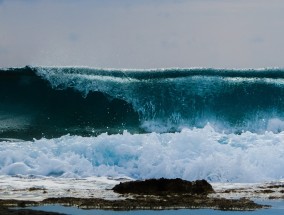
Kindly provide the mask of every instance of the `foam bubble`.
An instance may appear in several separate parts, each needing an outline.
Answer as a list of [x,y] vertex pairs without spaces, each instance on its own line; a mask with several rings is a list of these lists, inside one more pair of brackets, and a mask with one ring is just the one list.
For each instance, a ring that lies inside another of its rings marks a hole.
[[267,129],[269,131],[271,131],[275,133],[280,132],[284,130],[284,121],[280,119],[276,118],[272,118],[274,119],[270,119],[268,122]]
[[267,132],[260,134],[245,132],[239,135],[221,133],[214,130],[212,126],[208,125],[201,129],[184,129],[180,132],[160,134],[156,133],[142,134],[131,134],[127,132],[114,135],[102,134],[96,137],[66,136],[55,139],[44,139],[22,142],[0,142],[0,175],[33,175],[63,177],[82,177],[97,176],[130,177],[138,179],[163,177],[172,178],[180,177],[188,180],[205,179],[216,182],[255,182],[284,179],[284,132],[278,133]]

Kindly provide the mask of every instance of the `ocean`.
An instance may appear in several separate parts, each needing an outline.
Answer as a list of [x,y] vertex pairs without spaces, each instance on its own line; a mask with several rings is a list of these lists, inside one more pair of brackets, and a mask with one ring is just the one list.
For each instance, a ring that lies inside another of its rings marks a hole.
[[284,70],[279,68],[267,69],[222,69],[200,68],[177,69],[179,68],[142,70],[136,69],[104,69],[81,67],[37,67],[28,66],[21,68],[0,68],[0,176],[42,176],[68,178],[80,178],[96,176],[117,178],[122,177],[138,179],[166,177],[171,178],[177,177],[188,180],[205,179],[211,182],[258,182],[283,180],[284,173]]

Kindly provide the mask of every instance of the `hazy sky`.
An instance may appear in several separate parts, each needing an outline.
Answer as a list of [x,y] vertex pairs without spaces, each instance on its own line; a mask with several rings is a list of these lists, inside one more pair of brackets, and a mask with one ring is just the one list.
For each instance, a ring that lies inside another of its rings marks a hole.
[[123,68],[200,67],[234,68],[263,67],[284,67],[284,0],[278,0],[140,0],[0,0],[0,67],[21,66],[29,65],[68,66],[74,65],[81,66]]

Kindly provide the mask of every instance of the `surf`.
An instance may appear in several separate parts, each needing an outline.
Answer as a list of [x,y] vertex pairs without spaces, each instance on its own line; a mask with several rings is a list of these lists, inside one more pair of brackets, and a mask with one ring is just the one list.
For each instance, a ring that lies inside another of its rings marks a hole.
[[101,177],[129,177],[134,179],[163,177],[170,178],[178,177],[189,180],[204,179],[215,182],[256,182],[283,179],[283,164],[284,100],[284,69],[259,69],[237,70],[203,68],[134,70],[104,69],[77,67],[24,67],[0,69],[0,175],[15,176],[23,175],[40,177],[81,178],[96,176]]
[[28,139],[45,137],[49,138],[58,137],[68,134],[87,136],[92,136],[107,132],[114,134],[121,133],[126,130],[136,133],[161,132],[173,132],[180,131],[184,128],[203,128],[208,122],[216,129],[220,131],[239,133],[246,131],[261,133],[266,131],[281,132],[284,128],[283,122],[284,116],[284,70],[278,68],[272,69],[246,69],[248,70],[198,68],[180,69],[176,68],[168,69],[130,70],[88,68],[84,67],[26,67],[20,68],[9,68],[0,70],[0,97],[1,101],[0,110],[0,117],[1,123],[0,138],[11,138]]
[[17,142],[0,142],[0,175],[13,176],[45,177],[66,178],[84,178],[93,176],[102,177],[143,179],[152,178],[180,178],[188,180],[206,179],[211,182],[263,182],[283,179],[284,163],[283,155],[284,149],[284,132],[277,133],[269,132],[258,134],[247,132],[240,134],[224,134],[216,131],[209,124],[203,128],[185,129],[179,132],[162,134],[154,132],[146,134],[132,134],[126,131],[121,134],[111,134],[104,133],[94,137],[87,137],[66,135],[59,138],[48,139],[44,138],[37,140]]

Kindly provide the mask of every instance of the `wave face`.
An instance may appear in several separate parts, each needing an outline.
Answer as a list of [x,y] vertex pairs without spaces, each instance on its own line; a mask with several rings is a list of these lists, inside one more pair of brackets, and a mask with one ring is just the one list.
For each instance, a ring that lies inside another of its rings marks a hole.
[[183,127],[191,128],[195,127],[202,128],[209,122],[215,129],[238,133],[243,131],[262,132],[269,130],[275,132],[283,131],[284,127],[284,76],[284,70],[278,69],[245,70],[191,69],[130,70],[119,70],[65,67],[61,68],[43,67],[26,67],[22,68],[12,68],[0,70],[0,118],[1,122],[0,129],[0,138],[20,138],[25,139],[46,137],[50,138],[68,134],[76,134],[86,136],[97,135],[104,132],[113,133],[121,133],[124,129],[135,133],[154,132],[171,132],[180,131]]

